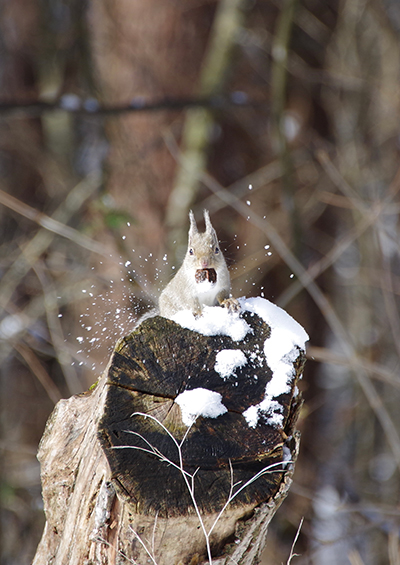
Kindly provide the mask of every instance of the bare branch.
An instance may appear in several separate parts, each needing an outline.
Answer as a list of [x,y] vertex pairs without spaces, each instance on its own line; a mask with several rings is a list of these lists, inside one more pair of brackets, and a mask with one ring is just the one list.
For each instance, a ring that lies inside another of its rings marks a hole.
[[292,545],[291,548],[290,554],[287,563],[287,565],[290,565],[291,562],[293,558],[300,555],[294,553],[294,548],[296,544],[304,521],[304,517],[302,517],[298,528]]
[[244,93],[233,92],[229,95],[216,95],[197,98],[165,98],[154,101],[147,101],[142,97],[133,98],[128,104],[116,106],[101,105],[95,98],[82,99],[73,94],[67,94],[52,102],[39,101],[23,102],[0,102],[0,116],[17,118],[25,116],[35,117],[47,113],[61,110],[79,116],[92,116],[105,117],[127,113],[166,111],[177,111],[189,108],[221,108],[238,107],[258,105],[258,102],[250,101]]
[[104,252],[104,247],[95,241],[82,234],[76,230],[49,216],[35,209],[23,202],[19,200],[10,194],[0,190],[0,203],[21,215],[33,221],[45,229],[72,241],[83,248],[101,255],[105,257],[110,255]]

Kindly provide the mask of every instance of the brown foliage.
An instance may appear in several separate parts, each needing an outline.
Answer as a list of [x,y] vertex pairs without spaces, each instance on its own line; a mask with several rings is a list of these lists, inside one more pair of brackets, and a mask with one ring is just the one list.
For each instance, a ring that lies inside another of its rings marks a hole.
[[[84,389],[96,379],[115,339],[129,330],[140,309],[150,304],[171,273],[164,255],[183,257],[175,241],[184,239],[187,226],[178,225],[171,242],[166,217],[171,197],[191,156],[190,201],[195,213],[207,207],[230,257],[235,296],[263,294],[288,310],[310,333],[310,359],[302,387],[306,402],[301,418],[303,441],[292,492],[270,528],[268,564],[286,561],[302,515],[305,519],[295,550],[303,556],[297,562],[397,563],[399,520],[397,505],[400,466],[398,361],[399,355],[399,174],[398,170],[399,74],[398,7],[396,2],[315,1],[277,2],[270,0],[241,3],[245,10],[225,62],[226,73],[213,83],[220,96],[220,105],[188,116],[185,110],[105,114],[97,110],[103,105],[124,104],[201,95],[216,17],[223,2],[189,0],[185,2],[91,2],[86,12],[81,2],[37,4],[18,1],[1,8],[1,102],[14,103],[18,111],[2,115],[0,135],[1,190],[21,202],[10,209],[3,198],[0,208],[0,314],[2,493],[2,558],[7,563],[29,563],[40,532],[35,528],[40,504],[39,474],[34,452],[55,399]],[[65,111],[36,107],[34,114],[17,107],[20,102],[58,101]],[[87,251],[88,241],[101,246],[99,254]],[[24,205],[34,208],[39,226],[32,219]],[[86,115],[71,111],[83,103]]]

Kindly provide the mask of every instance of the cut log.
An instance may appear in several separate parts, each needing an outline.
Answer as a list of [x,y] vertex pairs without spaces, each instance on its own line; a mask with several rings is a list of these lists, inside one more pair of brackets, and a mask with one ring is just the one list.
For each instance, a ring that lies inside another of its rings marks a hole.
[[[288,491],[299,446],[299,435],[294,426],[302,403],[296,384],[304,366],[304,351],[298,347],[288,375],[285,392],[275,397],[268,408],[264,397],[273,376],[264,354],[264,343],[270,339],[271,328],[254,312],[243,312],[241,322],[249,327],[245,337],[236,341],[226,335],[207,336],[184,328],[172,321],[159,317],[147,319],[128,336],[118,342],[107,369],[93,390],[58,403],[48,422],[39,450],[46,525],[33,565],[76,565],[133,563],[165,565],[192,564],[211,561],[215,565],[256,563],[264,547],[269,522]],[[206,405],[191,410],[190,422],[180,399],[185,391],[191,391],[192,399],[200,398],[202,390],[218,399],[219,412],[212,414]],[[223,350],[226,358],[232,352],[243,361],[222,370],[215,361]],[[250,406],[259,414],[256,422],[245,417]]]

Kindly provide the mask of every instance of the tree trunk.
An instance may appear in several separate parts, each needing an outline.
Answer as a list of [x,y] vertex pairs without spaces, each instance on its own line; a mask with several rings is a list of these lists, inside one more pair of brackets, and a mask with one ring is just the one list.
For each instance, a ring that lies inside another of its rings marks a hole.
[[[262,354],[264,343],[271,337],[271,328],[257,314],[246,312],[237,321],[249,329],[239,340],[226,335],[205,336],[160,317],[148,318],[128,336],[118,342],[107,369],[93,390],[58,403],[48,422],[40,447],[43,493],[47,522],[33,565],[115,564],[120,563],[193,564],[201,562],[255,564],[264,547],[268,524],[288,492],[299,445],[299,434],[294,429],[301,402],[296,384],[304,366],[304,351],[295,347],[297,359],[292,362],[287,391],[274,397],[273,412],[266,413],[255,423],[249,424],[244,416],[246,409],[262,402],[273,374]],[[202,412],[188,424],[185,409],[178,399],[184,391],[202,391],[221,396],[223,408],[218,415]],[[224,376],[217,366],[216,357],[220,351],[238,351],[247,361]]]

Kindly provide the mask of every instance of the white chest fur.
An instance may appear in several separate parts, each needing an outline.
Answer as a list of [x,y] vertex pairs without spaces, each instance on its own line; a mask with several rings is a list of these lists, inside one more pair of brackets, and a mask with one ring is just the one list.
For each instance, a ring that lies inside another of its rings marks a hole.
[[195,291],[200,304],[208,306],[212,306],[215,305],[217,295],[221,289],[219,282],[217,277],[217,282],[213,283],[207,280],[201,282],[195,283]]

